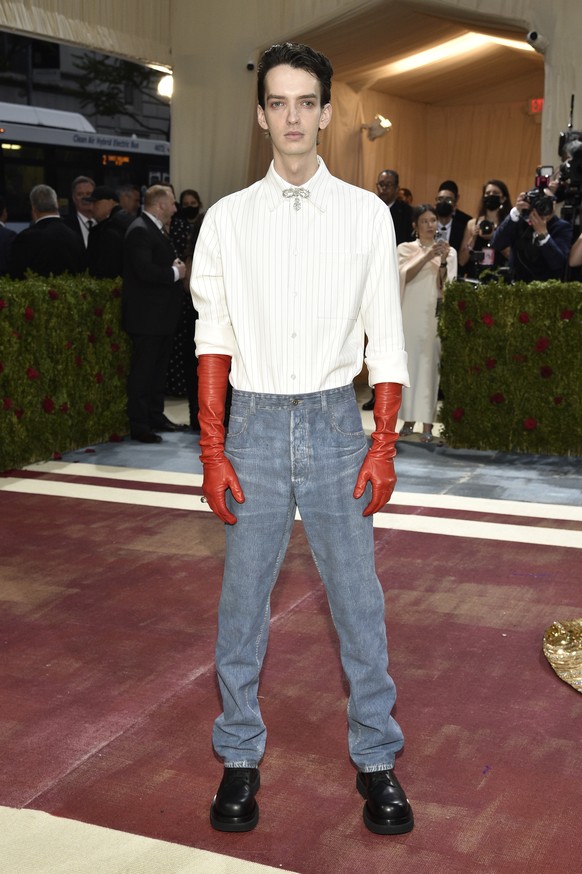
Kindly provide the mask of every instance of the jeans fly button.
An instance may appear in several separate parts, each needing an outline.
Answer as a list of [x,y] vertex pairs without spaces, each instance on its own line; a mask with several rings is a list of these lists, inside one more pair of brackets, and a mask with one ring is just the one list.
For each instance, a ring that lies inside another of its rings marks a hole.
[[297,399],[293,399],[291,403],[295,406],[299,404],[299,400]]

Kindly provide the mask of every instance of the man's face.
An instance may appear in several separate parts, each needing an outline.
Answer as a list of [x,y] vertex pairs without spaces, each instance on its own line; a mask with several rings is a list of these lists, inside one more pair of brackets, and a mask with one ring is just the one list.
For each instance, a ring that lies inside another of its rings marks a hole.
[[384,172],[379,175],[376,185],[378,195],[383,202],[388,205],[392,203],[396,199],[397,189],[394,177],[390,174]]
[[275,158],[298,158],[316,153],[318,131],[327,127],[331,118],[331,104],[321,107],[321,87],[319,81],[307,71],[286,65],[279,65],[269,70],[265,78],[265,110],[259,105],[257,109],[259,126],[269,131]]
[[116,202],[114,199],[101,199],[93,203],[93,217],[98,223],[108,218]]
[[92,203],[88,203],[83,199],[92,195],[94,187],[91,183],[81,182],[76,185],[72,192],[72,200],[77,211],[86,218],[93,218],[94,214],[94,206]]

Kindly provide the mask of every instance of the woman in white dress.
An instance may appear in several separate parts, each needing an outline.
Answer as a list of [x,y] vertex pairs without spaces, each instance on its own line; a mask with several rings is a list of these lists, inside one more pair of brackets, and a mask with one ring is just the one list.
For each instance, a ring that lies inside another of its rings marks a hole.
[[414,241],[400,244],[397,248],[398,253],[403,321],[411,388],[404,388],[400,417],[405,421],[400,435],[405,437],[413,433],[415,422],[422,422],[421,442],[430,443],[433,439],[432,429],[436,414],[439,378],[440,343],[437,333],[437,306],[446,282],[455,280],[457,272],[457,252],[444,240],[436,239],[437,217],[434,206],[427,204],[422,204],[414,208],[413,225],[417,237]]

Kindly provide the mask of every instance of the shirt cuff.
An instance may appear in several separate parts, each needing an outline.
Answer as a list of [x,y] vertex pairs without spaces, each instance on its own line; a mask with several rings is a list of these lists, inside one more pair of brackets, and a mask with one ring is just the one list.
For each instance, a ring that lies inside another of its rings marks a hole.
[[509,215],[510,215],[511,220],[515,222],[519,221],[521,215],[518,209],[514,206],[510,211]]

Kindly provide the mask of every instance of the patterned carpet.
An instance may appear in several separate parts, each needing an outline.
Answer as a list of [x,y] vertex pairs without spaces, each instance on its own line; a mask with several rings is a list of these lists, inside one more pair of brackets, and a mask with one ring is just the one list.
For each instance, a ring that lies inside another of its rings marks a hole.
[[[578,874],[582,847],[579,824],[582,719],[580,694],[556,678],[541,652],[542,633],[555,620],[582,616],[579,566],[582,541],[581,508],[400,493],[376,522],[377,564],[386,595],[391,667],[399,689],[397,716],[407,740],[396,770],[414,805],[417,826],[410,835],[388,838],[372,835],[363,825],[354,771],[347,758],[344,681],[324,595],[298,520],[274,596],[271,639],[261,686],[262,706],[270,733],[259,798],[262,819],[254,833],[223,835],[211,829],[207,812],[222,770],[210,747],[210,728],[219,708],[213,665],[215,622],[223,553],[223,526],[201,505],[199,475],[52,463],[0,479],[1,620],[0,804],[167,842],[151,856],[139,850],[118,871],[143,874],[195,871],[243,872],[243,861],[308,874],[350,874],[354,871],[445,874],[548,872]],[[59,860],[59,837],[51,867],[28,867],[25,838],[21,844],[22,858],[5,873],[117,871],[111,862],[85,864]],[[172,855],[177,846],[205,852],[196,862]],[[10,827],[0,840],[0,852],[10,844]]]

